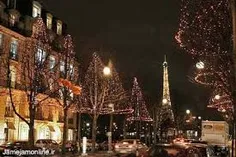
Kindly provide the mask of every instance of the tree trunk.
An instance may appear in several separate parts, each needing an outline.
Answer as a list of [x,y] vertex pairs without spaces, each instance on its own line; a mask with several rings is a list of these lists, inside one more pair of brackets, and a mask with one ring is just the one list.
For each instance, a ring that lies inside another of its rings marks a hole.
[[136,119],[135,123],[135,127],[136,135],[136,139],[139,139],[139,123]]
[[126,131],[127,127],[126,129],[126,115],[124,120],[123,127],[123,138],[126,139],[126,133],[127,135]]
[[81,141],[82,143],[81,138],[81,114],[79,111],[78,115],[77,120],[78,118],[78,129],[77,127],[78,133],[78,139],[77,137],[78,143],[78,147],[80,151],[81,147]]
[[62,149],[62,151],[63,155],[64,154],[66,150],[65,149],[65,145],[67,140],[68,128],[67,113],[68,115],[68,108],[65,108],[64,110],[64,114],[63,121],[64,119],[63,133]]
[[30,147],[33,147],[34,145],[34,126],[35,112],[35,104],[31,103],[29,105],[30,118],[28,126],[29,126],[29,136],[28,134],[29,143]]
[[92,152],[95,152],[95,148],[96,138],[97,124],[97,116],[95,113],[93,116],[93,120],[92,133]]

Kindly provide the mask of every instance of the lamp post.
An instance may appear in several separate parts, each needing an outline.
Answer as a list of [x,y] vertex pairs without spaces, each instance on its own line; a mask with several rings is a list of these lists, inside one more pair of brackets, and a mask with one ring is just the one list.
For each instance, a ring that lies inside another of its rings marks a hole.
[[110,118],[110,122],[109,131],[107,135],[108,135],[108,151],[109,153],[112,152],[112,135],[113,121],[113,116],[114,108],[114,104],[110,103],[108,106],[111,110]]

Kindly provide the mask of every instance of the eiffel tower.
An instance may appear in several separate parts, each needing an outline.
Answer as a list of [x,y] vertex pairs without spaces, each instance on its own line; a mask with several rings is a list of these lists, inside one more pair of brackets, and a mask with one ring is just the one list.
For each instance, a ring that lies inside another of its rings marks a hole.
[[168,73],[168,64],[165,56],[163,64],[163,93],[161,107],[160,115],[160,119],[162,130],[165,126],[166,136],[168,136],[167,133],[171,128],[173,132],[174,116],[171,103],[170,94],[169,84]]

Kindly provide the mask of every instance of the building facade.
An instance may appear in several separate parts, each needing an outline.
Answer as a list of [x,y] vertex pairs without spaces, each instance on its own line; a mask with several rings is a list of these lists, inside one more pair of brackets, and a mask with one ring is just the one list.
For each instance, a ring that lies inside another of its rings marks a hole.
[[[7,81],[8,80],[7,73],[10,68],[10,77],[12,93],[12,98],[16,111],[27,120],[29,116],[29,104],[27,98],[27,93],[23,86],[25,78],[24,72],[26,72],[24,63],[25,57],[27,53],[32,53],[31,56],[36,56],[41,59],[48,57],[47,65],[51,75],[58,79],[62,71],[65,72],[63,67],[65,64],[61,59],[63,55],[60,51],[63,47],[62,41],[66,33],[66,25],[59,19],[55,17],[48,11],[43,8],[43,4],[35,0],[23,0],[19,1],[15,0],[0,0],[0,141],[2,142],[7,141],[28,140],[28,132],[29,128],[27,124],[23,121],[14,113],[13,109]],[[63,118],[63,108],[60,104],[60,98],[47,95],[48,91],[55,87],[49,85],[47,90],[41,94],[38,95],[39,99],[46,97],[48,98],[37,107],[35,115],[35,124],[34,128],[35,140],[40,139],[53,139],[59,142],[62,140],[63,126],[64,125]],[[32,35],[34,32],[34,23],[38,18],[42,19],[46,27],[46,33],[49,40],[48,43],[49,47],[50,55],[45,55],[49,52],[44,52],[44,50],[30,51],[26,51],[27,44],[32,40]],[[75,113],[71,110],[69,110],[68,117],[68,140],[75,140],[76,126]],[[71,71],[77,72],[76,67],[77,63],[74,59],[70,64]],[[58,95],[60,95],[60,91],[58,91]],[[45,78],[51,78],[49,76]]]

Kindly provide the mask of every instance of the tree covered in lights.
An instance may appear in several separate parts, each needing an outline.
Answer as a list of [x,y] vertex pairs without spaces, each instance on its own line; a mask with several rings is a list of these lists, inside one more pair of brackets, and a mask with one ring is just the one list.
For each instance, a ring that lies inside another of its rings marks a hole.
[[138,82],[136,77],[134,77],[132,90],[131,93],[130,99],[130,103],[133,109],[133,112],[127,116],[127,119],[126,119],[128,122],[135,123],[136,134],[138,138],[138,132],[140,129],[138,128],[142,127],[140,125],[141,122],[151,122],[152,120],[146,106],[144,98],[140,87],[139,86]]
[[232,105],[233,97],[232,92],[233,64],[231,52],[232,52],[232,21],[230,5],[230,1],[216,0],[212,0],[206,1],[202,0],[198,1],[182,0],[182,5],[181,12],[179,29],[176,35],[176,39],[182,49],[183,48],[187,53],[191,54],[195,62],[197,62],[196,69],[193,74],[192,77],[195,82],[206,86],[213,90],[210,98],[208,107],[216,108],[221,112],[232,112]]
[[[92,116],[93,120],[92,131],[92,151],[96,150],[95,149],[96,134],[97,126],[97,120],[100,114],[105,114],[111,114],[109,113],[118,114],[124,114],[132,112],[132,110],[127,104],[127,97],[124,89],[123,88],[117,72],[112,64],[109,63],[110,73],[106,74],[105,75],[103,71],[105,66],[100,58],[96,52],[92,56],[92,60],[89,65],[84,80],[82,84],[83,92],[81,93],[82,105],[80,112],[88,113]],[[114,104],[114,109],[111,108],[109,104]]]
[[[64,117],[63,124],[63,141],[67,141],[67,112],[74,100],[75,95],[79,95],[81,88],[75,85],[77,81],[78,77],[77,65],[74,56],[73,46],[71,37],[69,35],[65,36],[63,46],[61,53],[56,54],[51,49],[50,43],[47,35],[45,26],[41,18],[37,18],[33,25],[33,29],[32,36],[27,38],[26,39],[25,43],[20,43],[19,48],[25,50],[21,55],[21,59],[17,59],[21,66],[16,66],[12,60],[16,60],[18,56],[13,56],[10,54],[7,64],[8,70],[8,82],[9,92],[12,109],[17,116],[29,126],[29,131],[28,138],[31,145],[34,145],[34,137],[35,120],[49,120],[54,117],[50,107],[57,107],[59,112],[59,117]],[[28,104],[28,110],[21,112],[16,104],[22,104]],[[21,103],[17,98],[17,92],[14,88],[20,89],[23,93]],[[14,78],[16,73],[20,76],[20,82]],[[49,108],[49,110],[44,110],[45,108]],[[43,112],[47,112],[44,115]]]
[[[8,84],[10,100],[12,108],[15,114],[24,122],[29,126],[29,130],[28,137],[30,145],[33,146],[34,144],[34,133],[35,119],[37,115],[38,109],[40,106],[48,100],[50,96],[46,94],[49,88],[47,82],[52,75],[50,73],[47,62],[49,61],[50,49],[46,32],[45,26],[41,18],[37,18],[33,25],[33,31],[31,37],[26,38],[25,44],[20,42],[19,49],[24,50],[21,57],[15,55],[10,53],[7,60],[8,75],[7,84]],[[19,103],[15,96],[17,92],[15,88],[19,89],[23,91],[22,98],[21,102],[28,103],[28,109],[24,114],[20,113],[16,103]],[[21,64],[20,68],[14,64],[13,60],[18,60]],[[18,76],[21,76],[20,84],[18,81]]]
[[81,93],[81,88],[78,84],[78,65],[76,61],[74,47],[73,43],[72,38],[69,34],[64,37],[63,43],[63,47],[60,55],[59,56],[59,62],[58,66],[59,70],[59,74],[57,78],[55,80],[55,86],[59,87],[58,88],[58,93],[57,91],[58,96],[54,99],[59,103],[63,110],[63,124],[64,122],[63,129],[63,133],[62,148],[63,154],[65,151],[65,145],[68,138],[68,114],[71,113],[73,117],[73,112],[77,111],[78,107],[77,105],[80,105],[78,101],[79,101],[78,95],[82,94]]

